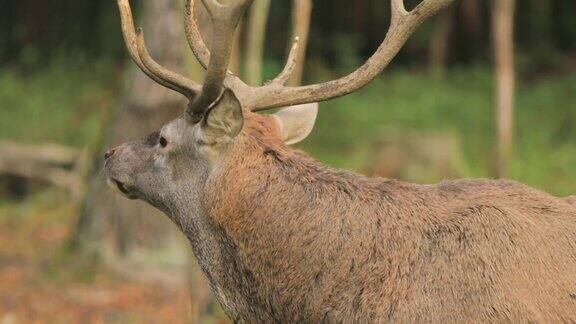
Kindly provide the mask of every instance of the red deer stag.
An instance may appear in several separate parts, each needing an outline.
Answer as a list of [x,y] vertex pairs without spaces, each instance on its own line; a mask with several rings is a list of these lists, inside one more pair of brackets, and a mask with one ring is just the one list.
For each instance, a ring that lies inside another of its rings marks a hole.
[[[342,96],[359,89],[376,77],[389,63],[419,24],[453,1],[449,0],[425,0],[408,12],[400,0],[391,0],[392,23],[381,46],[358,70],[339,79],[315,85],[292,87],[284,85],[296,64],[297,40],[292,49],[285,68],[276,78],[260,87],[249,86],[227,70],[235,29],[252,0],[237,0],[226,6],[215,0],[202,0],[214,26],[210,52],[202,40],[194,16],[194,0],[185,2],[185,28],[189,45],[207,71],[203,86],[160,66],[148,54],[141,29],[135,30],[128,0],[118,0],[125,42],[134,62],[154,81],[186,96],[191,101],[184,115],[143,139],[120,146],[106,153],[105,174],[110,184],[128,198],[141,199],[162,210],[186,234],[215,295],[229,317],[236,322],[361,322],[576,322],[576,207],[567,201],[511,181],[475,180],[446,181],[436,185],[420,185],[364,176],[330,168],[287,146],[305,138],[311,131],[316,115],[316,102]],[[287,107],[272,115],[254,113],[276,107]]]

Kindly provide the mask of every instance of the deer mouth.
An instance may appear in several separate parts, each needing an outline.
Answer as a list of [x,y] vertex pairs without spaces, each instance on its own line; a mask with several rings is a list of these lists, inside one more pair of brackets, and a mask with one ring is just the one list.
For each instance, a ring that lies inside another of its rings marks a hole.
[[123,195],[129,199],[133,200],[137,199],[137,195],[136,197],[134,190],[131,187],[120,181],[113,178],[109,178],[107,182],[108,182],[108,185],[117,190]]

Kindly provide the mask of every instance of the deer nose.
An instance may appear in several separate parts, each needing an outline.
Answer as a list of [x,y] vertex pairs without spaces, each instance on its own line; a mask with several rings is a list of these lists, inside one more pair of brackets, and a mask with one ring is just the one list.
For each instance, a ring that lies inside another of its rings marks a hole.
[[116,149],[112,149],[108,151],[104,154],[105,161],[106,160],[113,156],[116,151]]

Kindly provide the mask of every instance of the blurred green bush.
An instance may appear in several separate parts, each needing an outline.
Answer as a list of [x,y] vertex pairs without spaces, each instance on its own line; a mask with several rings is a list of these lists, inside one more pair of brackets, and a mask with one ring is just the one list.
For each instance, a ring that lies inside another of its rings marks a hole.
[[102,122],[112,113],[120,83],[118,70],[110,63],[105,61],[87,62],[81,59],[61,58],[45,66],[27,74],[9,70],[5,70],[0,73],[0,137],[30,143],[55,142],[68,144],[80,147],[91,141],[100,133]]

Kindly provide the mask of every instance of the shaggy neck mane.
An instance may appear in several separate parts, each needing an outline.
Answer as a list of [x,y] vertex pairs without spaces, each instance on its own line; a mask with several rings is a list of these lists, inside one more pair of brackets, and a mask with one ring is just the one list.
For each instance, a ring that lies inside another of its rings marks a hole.
[[364,208],[370,208],[370,202],[381,205],[399,192],[414,188],[416,186],[393,180],[378,178],[370,178],[348,171],[335,169],[321,164],[300,151],[291,149],[282,143],[275,134],[277,132],[265,118],[247,119],[247,131],[239,137],[228,159],[218,169],[207,184],[207,205],[210,209],[211,216],[221,224],[234,227],[253,224],[257,221],[285,220],[306,215],[318,219],[318,213],[308,212],[320,209],[329,216],[338,216],[327,211],[331,209],[342,210],[339,206],[343,204],[349,208],[350,204],[361,203]]
[[[249,120],[246,131],[239,137],[227,161],[215,170],[207,183],[205,197],[206,212],[226,245],[234,247],[223,253],[233,254],[234,264],[241,269],[239,278],[221,278],[222,282],[234,279],[237,283],[251,281],[243,287],[254,287],[249,298],[258,298],[270,307],[279,306],[273,312],[297,307],[301,312],[318,302],[323,289],[337,289],[333,284],[326,286],[327,282],[338,283],[357,270],[356,263],[386,254],[380,250],[385,239],[383,233],[395,233],[390,215],[399,213],[397,202],[402,201],[401,195],[405,197],[413,196],[414,185],[406,184],[393,180],[369,178],[349,172],[336,170],[322,165],[304,154],[290,149],[280,142],[274,134],[275,129],[266,129],[270,123]],[[362,250],[353,258],[342,258],[342,251],[349,246],[361,246],[365,244],[375,245],[373,249]],[[325,263],[330,263],[336,269],[347,269],[344,273],[326,268]],[[284,291],[296,291],[309,295],[279,294]]]

